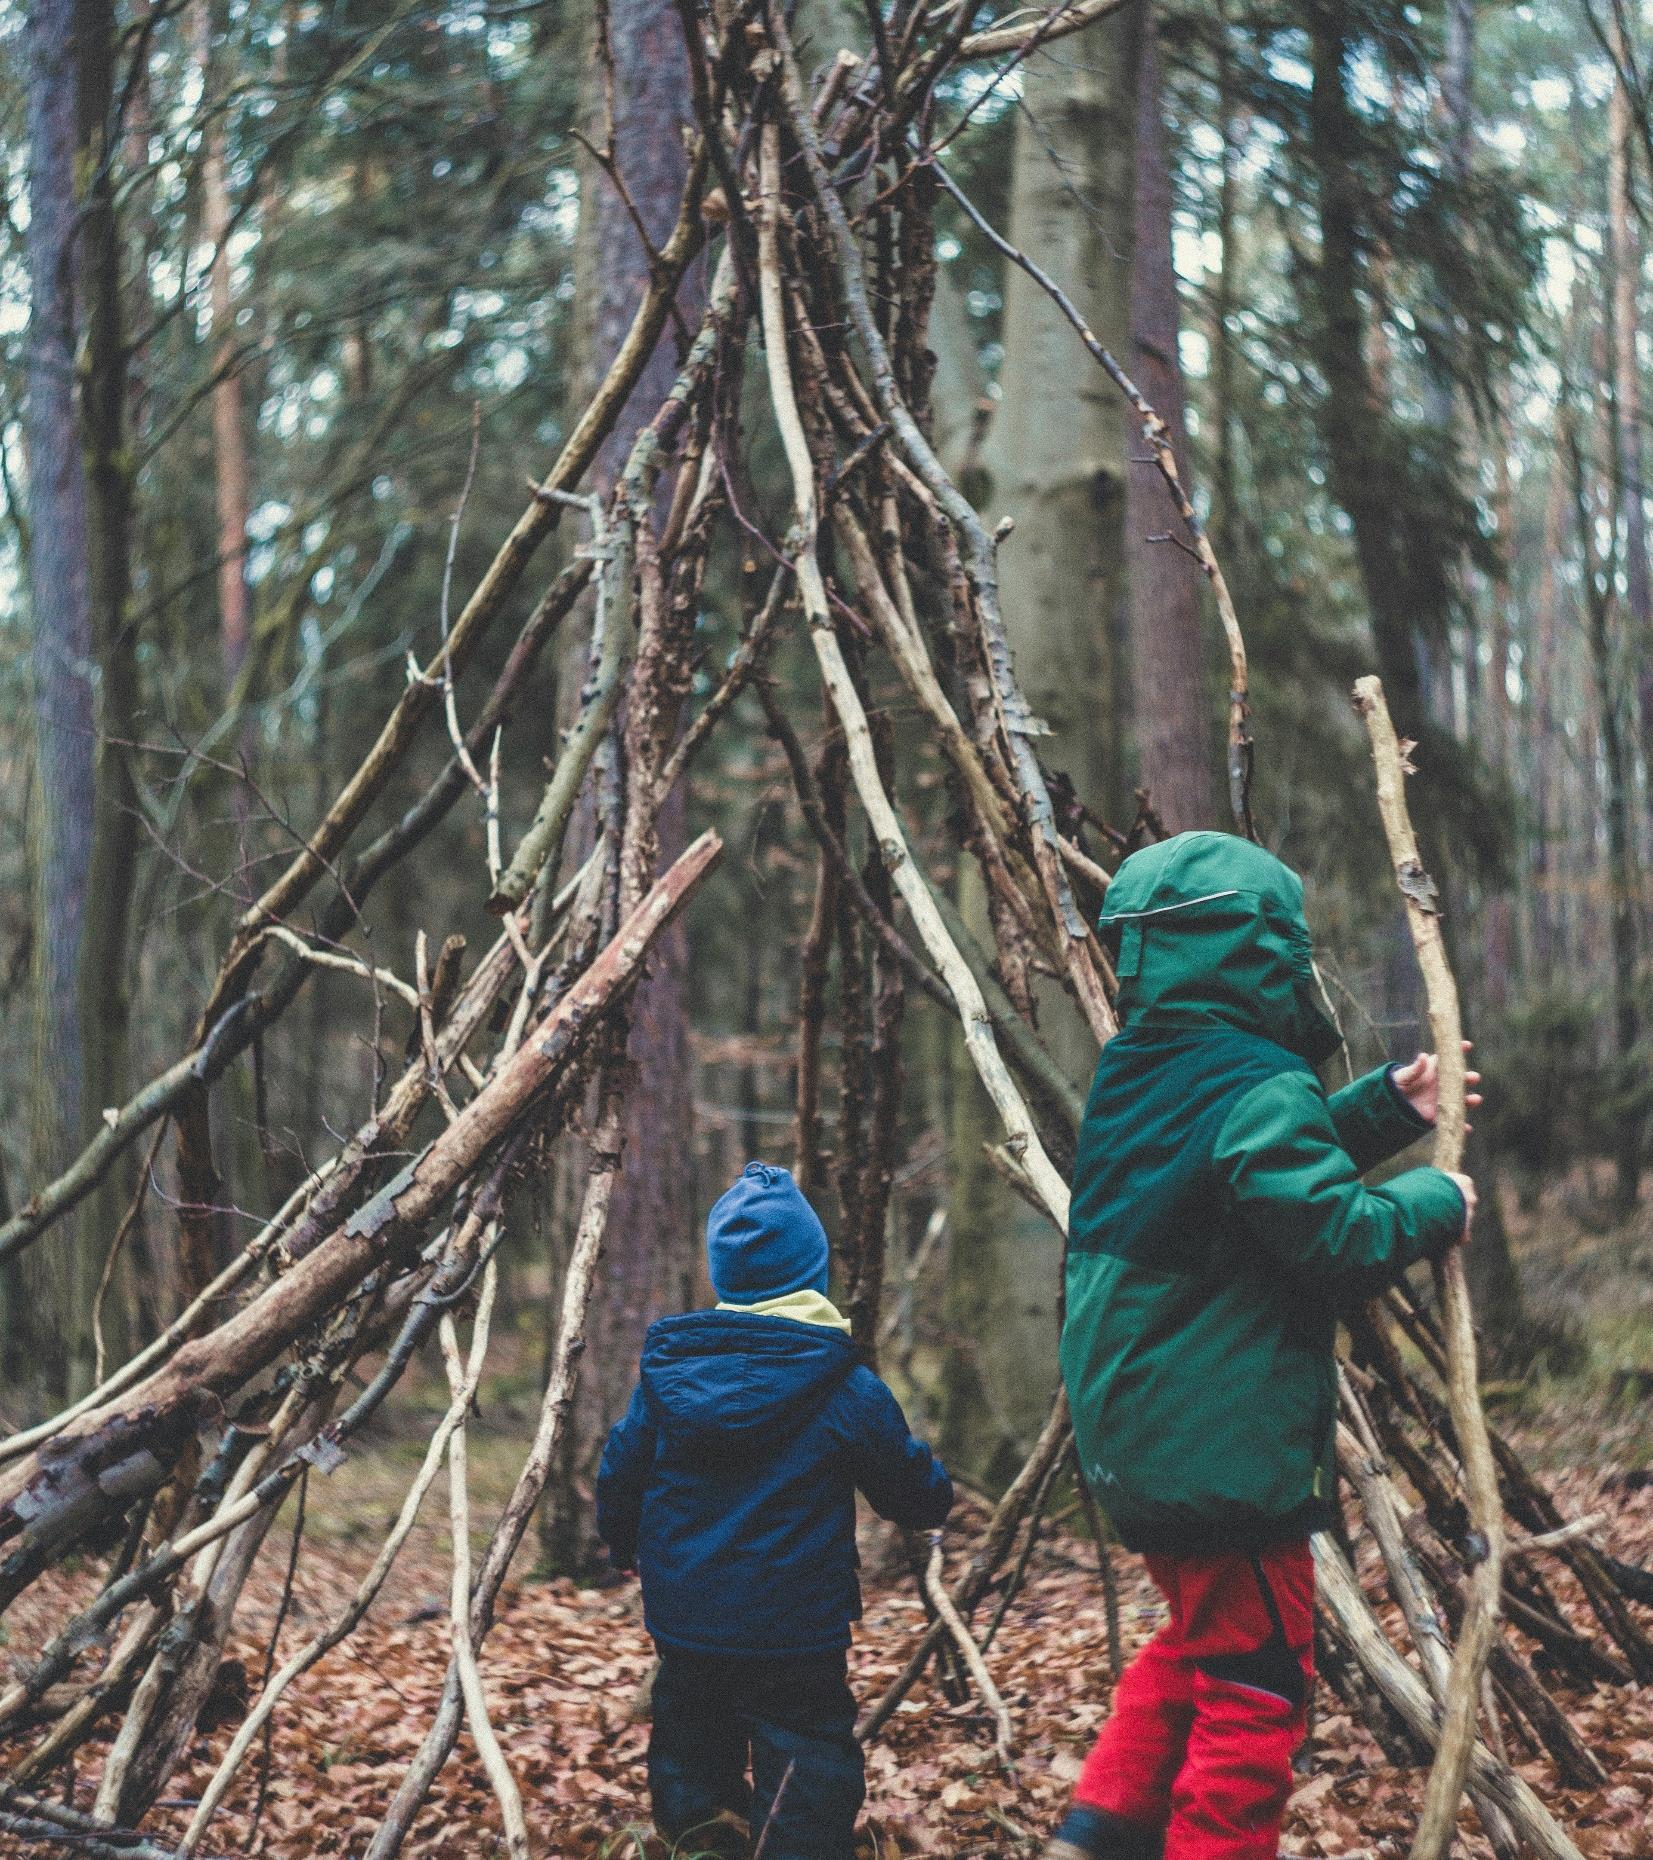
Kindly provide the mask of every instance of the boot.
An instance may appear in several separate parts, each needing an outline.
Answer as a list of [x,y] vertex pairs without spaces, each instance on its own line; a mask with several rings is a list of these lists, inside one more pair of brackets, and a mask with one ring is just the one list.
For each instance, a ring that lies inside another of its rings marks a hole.
[[728,1810],[720,1810],[711,1819],[688,1830],[674,1840],[668,1840],[667,1854],[677,1860],[736,1860],[746,1860],[752,1849],[747,1821]]
[[1044,1849],[1040,1860],[1163,1860],[1163,1832],[1129,1823],[1105,1811],[1074,1803]]

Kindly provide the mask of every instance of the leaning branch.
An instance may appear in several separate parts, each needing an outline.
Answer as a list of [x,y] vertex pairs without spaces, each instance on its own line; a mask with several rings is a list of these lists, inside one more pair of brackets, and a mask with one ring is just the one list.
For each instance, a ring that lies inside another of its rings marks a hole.
[[[1389,1643],[1341,1549],[1322,1532],[1313,1539],[1319,1591],[1339,1631],[1391,1707],[1426,1746],[1437,1745],[1443,1735],[1433,1701],[1423,1681]],[[1477,1787],[1499,1806],[1519,1835],[1542,1860],[1583,1860],[1578,1850],[1522,1777],[1471,1735],[1467,1768]]]
[[1009,1711],[987,1667],[983,1653],[947,1592],[943,1582],[944,1562],[941,1531],[930,1534],[930,1552],[924,1575],[925,1590],[935,1609],[937,1618],[957,1647],[984,1704],[994,1719],[996,1751],[1002,1766],[1008,1771],[1013,1765],[1013,1725]]
[[[686,850],[537,1028],[446,1129],[327,1239],[210,1335],[185,1346],[169,1364],[111,1408],[94,1413],[0,1483],[0,1541],[21,1532],[21,1555],[32,1563],[50,1546],[73,1543],[101,1518],[161,1484],[173,1459],[201,1420],[363,1282],[371,1270],[405,1252],[417,1232],[574,1056],[617,998],[635,982],[654,938],[679,912],[722,853],[719,836],[709,831]],[[154,1585],[181,1559],[177,1546],[126,1581],[137,1594]],[[112,1487],[110,1471],[118,1466],[121,1483]]]
[[968,62],[1019,52],[1032,40],[1043,46],[1075,33],[1123,8],[1130,0],[1076,0],[1057,9],[1054,17],[1025,18],[1012,25],[1004,25],[965,36],[956,54],[959,62]]

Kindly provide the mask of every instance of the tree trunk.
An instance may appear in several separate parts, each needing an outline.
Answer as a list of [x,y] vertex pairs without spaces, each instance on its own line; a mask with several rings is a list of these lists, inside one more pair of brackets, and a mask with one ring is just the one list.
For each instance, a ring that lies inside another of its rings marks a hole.
[[[1584,596],[1601,756],[1603,819],[1606,833],[1616,1093],[1627,1098],[1634,1089],[1639,1017],[1636,989],[1637,945],[1635,865],[1630,821],[1633,776],[1623,710],[1623,653],[1616,649],[1613,624],[1614,586],[1613,563],[1599,561],[1595,541],[1603,501],[1593,495],[1578,434],[1570,427],[1568,435],[1577,525],[1584,572]],[[1621,1107],[1615,1136],[1616,1188],[1621,1211],[1634,1208],[1639,1195],[1642,1140],[1639,1122]],[[1598,382],[1607,379],[1607,359],[1601,334],[1594,355]],[[1597,456],[1607,456],[1607,447],[1601,444]]]
[[[637,1071],[625,1099],[623,1165],[615,1186],[568,1437],[567,1476],[553,1488],[542,1532],[547,1561],[576,1571],[592,1565],[598,1553],[590,1516],[590,1482],[607,1430],[623,1411],[635,1379],[643,1334],[653,1318],[693,1300],[697,1282],[692,1077],[687,1035],[689,958],[686,932],[676,923],[661,936],[633,1005],[628,1054]],[[676,216],[686,169],[682,129],[692,113],[682,22],[672,0],[624,0],[609,15],[613,63],[613,155],[653,245],[664,243]],[[616,352],[648,282],[648,256],[611,179],[588,161],[583,177],[580,264],[594,308],[577,383],[598,380]],[[663,343],[653,355],[599,456],[595,488],[606,495],[631,448],[640,420],[657,408],[676,374],[672,348]],[[659,860],[668,865],[685,844],[684,785],[680,782],[658,817]],[[592,67],[586,131],[600,148],[606,133],[601,73]],[[576,693],[584,678],[585,643],[572,628],[561,683]]]
[[[1045,293],[1017,268],[1006,271],[1000,398],[983,451],[993,514],[1016,520],[1001,557],[1005,619],[1025,696],[1053,733],[1041,746],[1042,759],[1070,774],[1079,797],[1100,815],[1113,812],[1125,783],[1121,755],[1127,459],[1133,447],[1124,402]],[[967,1473],[991,1483],[1016,1465],[1048,1413],[1060,1294],[1061,1250],[1058,1235],[986,1163],[982,1145],[999,1140],[999,1124],[967,1066],[956,1075],[952,1109],[948,1271],[945,1302],[950,1343],[943,1379],[942,1449]],[[1134,4],[1071,40],[1030,57],[1016,130],[1009,236],[1061,282],[1093,329],[1115,344],[1130,328],[1137,85],[1144,9]],[[1095,1060],[1095,1040],[1064,997],[1049,988],[1039,1001],[1045,1035],[1070,1078],[1087,1082]],[[984,903],[972,877],[959,899],[972,928],[991,949]]]
[[[1125,521],[1134,722],[1140,779],[1159,815],[1173,831],[1216,825],[1212,765],[1217,713],[1209,705],[1200,609],[1203,576],[1196,560],[1171,542],[1152,540],[1175,532],[1174,516],[1157,473],[1140,465],[1128,471]],[[1172,190],[1160,96],[1160,64],[1154,32],[1146,29],[1142,43],[1137,134],[1131,321],[1134,379],[1166,422],[1186,481],[1189,475],[1179,348],[1180,308],[1172,250]]]
[[1240,566],[1237,560],[1240,530],[1235,452],[1235,370],[1236,346],[1231,320],[1236,310],[1236,285],[1240,264],[1239,169],[1242,134],[1236,115],[1234,95],[1235,85],[1227,0],[1220,0],[1217,45],[1218,128],[1222,146],[1216,210],[1222,264],[1210,295],[1211,363],[1211,409],[1215,432],[1213,467],[1213,536],[1225,574],[1233,585]]
[[[122,1101],[127,1033],[125,937],[136,843],[128,752],[135,707],[135,668],[126,619],[130,501],[122,443],[126,398],[126,361],[119,322],[119,254],[105,128],[111,117],[115,22],[108,0],[44,0],[30,15],[28,77],[31,323],[25,432],[29,459],[35,715],[39,777],[35,835],[36,1086],[30,1162],[39,1180],[54,1175],[98,1127],[103,1106]],[[32,1309],[23,1346],[55,1392],[75,1392],[89,1384],[93,1365],[91,1314],[104,1248],[117,1223],[130,1172],[117,1170],[108,1184],[31,1255]]]
[[[1501,782],[1512,783],[1514,742],[1509,688],[1514,634],[1514,595],[1511,581],[1514,545],[1514,493],[1510,468],[1514,437],[1507,411],[1500,404],[1492,428],[1495,462],[1494,510],[1497,528],[1497,563],[1488,583],[1485,621],[1488,661],[1480,719],[1471,736],[1480,741]],[[1509,886],[1501,886],[1484,901],[1486,933],[1478,967],[1486,1006],[1495,1018],[1508,1008],[1510,984],[1517,967],[1515,942],[1516,900]]]
[[[1360,179],[1351,157],[1360,139],[1348,91],[1350,54],[1343,11],[1330,0],[1318,0],[1311,10],[1313,80],[1309,108],[1310,152],[1318,184],[1318,215],[1321,238],[1316,345],[1326,384],[1321,416],[1334,494],[1351,519],[1355,550],[1371,614],[1374,644],[1390,707],[1403,734],[1421,738],[1430,719],[1422,667],[1424,634],[1444,638],[1451,611],[1450,567],[1412,523],[1411,472],[1402,439],[1392,429],[1367,361],[1367,332],[1361,293]],[[1436,848],[1425,845],[1425,856],[1439,876]]]
[[[1644,757],[1653,768],[1653,587],[1650,583],[1639,359],[1641,248],[1632,192],[1632,104],[1622,80],[1613,85],[1609,115],[1608,259],[1612,291],[1611,327],[1618,486],[1622,510],[1625,586],[1628,634],[1637,670],[1636,691]],[[1620,28],[1615,34],[1621,67],[1627,55]]]
[[[202,162],[203,232],[213,251],[209,279],[212,350],[211,415],[218,537],[217,577],[220,654],[225,695],[234,694],[246,661],[251,628],[251,604],[246,576],[247,524],[251,501],[251,477],[236,356],[235,317],[228,243],[233,222],[226,178],[226,141],[222,109],[211,112],[203,132]],[[192,14],[195,55],[205,95],[210,95],[212,16],[210,0],[198,0]]]
[[[251,478],[237,361],[229,241],[232,219],[226,173],[226,137],[222,102],[214,96],[212,48],[214,0],[196,0],[190,15],[192,49],[208,114],[202,132],[201,189],[202,233],[212,249],[209,276],[211,390],[209,395],[215,504],[219,659],[224,703],[242,703],[241,681],[251,638],[251,596],[246,574],[247,524],[251,506]],[[177,1117],[176,1163],[181,1201],[179,1262],[180,1292],[186,1303],[212,1276],[223,1258],[227,1224],[217,1208],[226,1198],[215,1155],[211,1093],[201,1084],[191,1094]],[[233,827],[230,892],[242,908],[252,901],[250,789],[245,781],[235,780],[229,810]],[[249,764],[254,740],[245,720],[236,738],[241,758]],[[247,1133],[253,1117],[236,1116],[226,1121]],[[249,1170],[232,1170],[232,1187],[251,1180]],[[256,1155],[256,1144],[243,1142],[238,1148]]]
[[1560,933],[1567,916],[1559,894],[1566,837],[1562,827],[1566,812],[1563,718],[1566,709],[1558,691],[1558,578],[1556,570],[1564,549],[1568,500],[1568,475],[1564,457],[1564,420],[1558,407],[1545,493],[1542,538],[1535,597],[1534,666],[1531,682],[1531,791],[1535,839],[1530,884],[1530,930],[1528,944],[1534,972],[1547,976],[1565,964],[1564,941]]
[[[1123,785],[1116,724],[1123,701],[1117,643],[1123,626],[1124,520],[1131,428],[1122,396],[1087,357],[1062,314],[1037,284],[1013,267],[1006,273],[1000,401],[985,448],[994,515],[1013,517],[1016,527],[1002,554],[1004,616],[1027,701],[1052,730],[1044,758],[1069,772],[1082,799],[1101,813],[1117,803]],[[1117,339],[1131,325],[1136,103],[1144,8],[1133,4],[1074,41],[1030,57],[1015,139],[1010,238],[1056,277],[1103,340]]]
[[[1456,565],[1444,551],[1404,436],[1391,418],[1369,364],[1361,272],[1360,176],[1351,159],[1360,139],[1349,92],[1350,50],[1345,12],[1333,0],[1316,0],[1310,12],[1313,79],[1308,112],[1309,154],[1316,177],[1321,248],[1317,275],[1316,352],[1326,386],[1320,416],[1333,494],[1351,519],[1354,547],[1370,616],[1375,654],[1390,707],[1403,734],[1425,742],[1424,762],[1440,771],[1450,748],[1439,719],[1442,648],[1450,633]],[[1514,1334],[1521,1322],[1520,1284],[1491,1181],[1482,1183],[1488,1216],[1478,1224],[1471,1269],[1475,1297],[1485,1319]],[[1455,946],[1464,889],[1437,809],[1422,814],[1417,829],[1424,860],[1445,898],[1444,935]],[[1490,1166],[1483,1144],[1474,1142],[1468,1167]]]

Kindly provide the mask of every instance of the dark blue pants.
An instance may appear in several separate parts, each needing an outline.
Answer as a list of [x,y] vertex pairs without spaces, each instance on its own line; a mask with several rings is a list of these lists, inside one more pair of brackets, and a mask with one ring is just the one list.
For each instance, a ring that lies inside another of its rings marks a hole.
[[853,1734],[857,1709],[846,1678],[845,1652],[767,1660],[715,1657],[664,1650],[653,1690],[653,1724],[647,1760],[655,1821],[662,1834],[692,1853],[697,1843],[686,1837],[726,1809],[749,1821],[754,1848],[762,1839],[762,1860],[851,1860],[854,1825],[865,1794],[863,1756]]

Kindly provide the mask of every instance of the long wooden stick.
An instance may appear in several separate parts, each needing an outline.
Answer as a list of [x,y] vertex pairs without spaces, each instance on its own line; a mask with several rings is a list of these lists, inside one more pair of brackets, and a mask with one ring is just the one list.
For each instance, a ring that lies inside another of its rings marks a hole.
[[[1474,1751],[1481,1682],[1498,1630],[1504,1548],[1503,1506],[1479,1389],[1473,1316],[1462,1250],[1455,1247],[1435,1268],[1446,1337],[1449,1405],[1459,1445],[1476,1560],[1442,1711],[1441,1732],[1413,1846],[1411,1860],[1441,1860],[1450,1844]],[[1359,679],[1353,699],[1370,737],[1376,775],[1378,804],[1424,983],[1431,1030],[1440,1068],[1434,1162],[1439,1169],[1456,1170],[1461,1166],[1466,1126],[1465,1064],[1458,992],[1444,946],[1437,887],[1423,867],[1404,792],[1405,759],[1377,676]]]
[[995,1722],[995,1748],[1001,1764],[1007,1770],[1013,1765],[1013,1725],[1009,1711],[987,1667],[983,1652],[960,1615],[943,1582],[944,1561],[940,1530],[930,1533],[930,1552],[924,1575],[924,1586],[939,1620],[958,1648],[980,1696]]
[[533,1851],[523,1811],[521,1795],[490,1719],[478,1658],[470,1627],[471,1558],[466,1417],[480,1364],[479,1351],[473,1347],[470,1369],[462,1362],[452,1316],[444,1315],[439,1329],[452,1406],[458,1413],[448,1444],[452,1554],[450,1593],[450,1636],[453,1662],[458,1669],[465,1708],[473,1739],[501,1811],[509,1860],[532,1860]]
[[[1337,1463],[1360,1494],[1369,1525],[1382,1553],[1391,1594],[1399,1605],[1429,1690],[1438,1705],[1443,1706],[1450,1693],[1451,1667],[1450,1644],[1441,1619],[1429,1595],[1416,1557],[1406,1538],[1399,1501],[1380,1447],[1370,1430],[1361,1428],[1365,1418],[1345,1376],[1340,1372],[1344,1410],[1349,1420],[1337,1426]],[[1518,1844],[1500,1808],[1483,1793],[1473,1794],[1476,1810],[1498,1855],[1509,1856]]]

